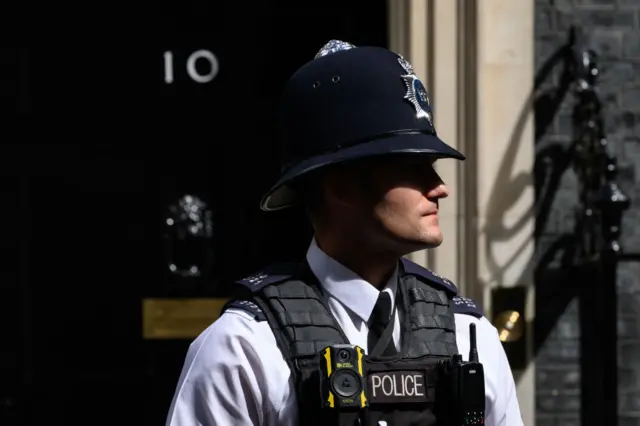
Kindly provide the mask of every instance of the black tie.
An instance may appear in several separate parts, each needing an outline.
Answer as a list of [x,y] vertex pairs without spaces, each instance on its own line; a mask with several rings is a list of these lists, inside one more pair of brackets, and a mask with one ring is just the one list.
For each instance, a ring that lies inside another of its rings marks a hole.
[[[368,352],[370,356],[373,353],[383,333],[390,323],[392,318],[392,313],[391,298],[388,292],[380,292],[380,294],[368,322],[369,329],[368,338]],[[386,355],[393,354],[396,350],[392,335],[387,334],[389,337],[386,348],[384,348],[384,352],[380,352],[380,348],[375,352],[383,353]]]

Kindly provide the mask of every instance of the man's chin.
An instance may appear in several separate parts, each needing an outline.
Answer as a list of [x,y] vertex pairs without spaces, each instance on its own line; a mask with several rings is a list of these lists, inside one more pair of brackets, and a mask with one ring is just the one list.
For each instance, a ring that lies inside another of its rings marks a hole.
[[408,254],[427,249],[435,248],[441,245],[443,241],[442,235],[435,235],[431,235],[422,237],[422,238],[411,241],[406,241],[407,249],[405,255]]
[[433,248],[437,247],[442,244],[443,240],[443,235],[439,228],[435,227],[436,228],[428,231],[430,232],[425,232],[421,237],[421,242],[425,247],[423,248]]
[[439,239],[431,239],[428,241],[424,241],[422,244],[422,248],[420,249],[430,249],[435,248],[441,245],[443,241],[442,237]]

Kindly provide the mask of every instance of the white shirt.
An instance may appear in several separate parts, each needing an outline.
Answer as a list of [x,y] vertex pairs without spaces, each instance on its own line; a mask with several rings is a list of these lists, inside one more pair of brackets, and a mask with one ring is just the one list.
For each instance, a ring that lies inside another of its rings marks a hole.
[[[230,309],[197,337],[189,348],[167,419],[166,426],[298,426],[296,394],[291,372],[278,347],[274,335],[266,321],[256,321],[252,315],[242,310]],[[485,317],[479,319],[469,315],[455,314],[457,346],[464,359],[468,361],[469,343],[469,324],[475,322],[479,357],[484,367],[486,400],[485,426],[523,426],[516,394],[515,385],[509,364],[495,328]],[[379,290],[327,255],[312,241],[307,253],[307,261],[322,286],[332,313],[351,343],[367,350],[368,320],[379,295]],[[400,349],[400,320],[395,309],[393,337],[396,347]],[[383,290],[391,293],[393,303],[397,284],[397,270]]]

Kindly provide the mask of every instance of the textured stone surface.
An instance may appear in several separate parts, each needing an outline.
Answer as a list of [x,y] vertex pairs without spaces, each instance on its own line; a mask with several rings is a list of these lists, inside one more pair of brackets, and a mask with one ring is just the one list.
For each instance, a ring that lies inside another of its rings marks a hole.
[[[619,159],[620,169],[619,183],[634,202],[624,218],[621,242],[627,252],[640,252],[640,14],[640,0],[536,0],[535,20],[536,66],[537,70],[565,42],[570,25],[575,23],[583,27],[586,42],[598,52],[601,71],[599,82],[601,98],[605,106],[606,132]],[[538,349],[536,389],[537,426],[559,426],[580,425],[580,331],[578,302],[572,299]],[[619,313],[618,323],[619,343],[619,404],[620,426],[640,426],[640,263],[621,263],[618,272]],[[540,259],[563,234],[572,234],[578,190],[576,177],[570,167],[563,172],[551,203],[551,210],[545,223],[538,223],[537,255]],[[567,148],[572,136],[571,114],[572,96],[568,94],[552,122],[537,142],[536,151],[539,155],[551,147]],[[559,81],[557,71],[540,88],[551,87]],[[545,268],[550,269],[560,267],[558,254]],[[536,185],[542,186],[541,178],[538,174]]]

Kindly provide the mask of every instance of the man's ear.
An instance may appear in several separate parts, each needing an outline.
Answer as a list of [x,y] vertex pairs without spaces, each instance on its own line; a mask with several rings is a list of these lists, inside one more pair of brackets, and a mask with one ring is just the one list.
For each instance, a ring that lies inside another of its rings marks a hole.
[[360,195],[358,177],[354,175],[353,170],[346,167],[337,166],[339,167],[332,167],[323,177],[322,187],[326,198],[329,203],[346,208],[352,207],[358,202]]

